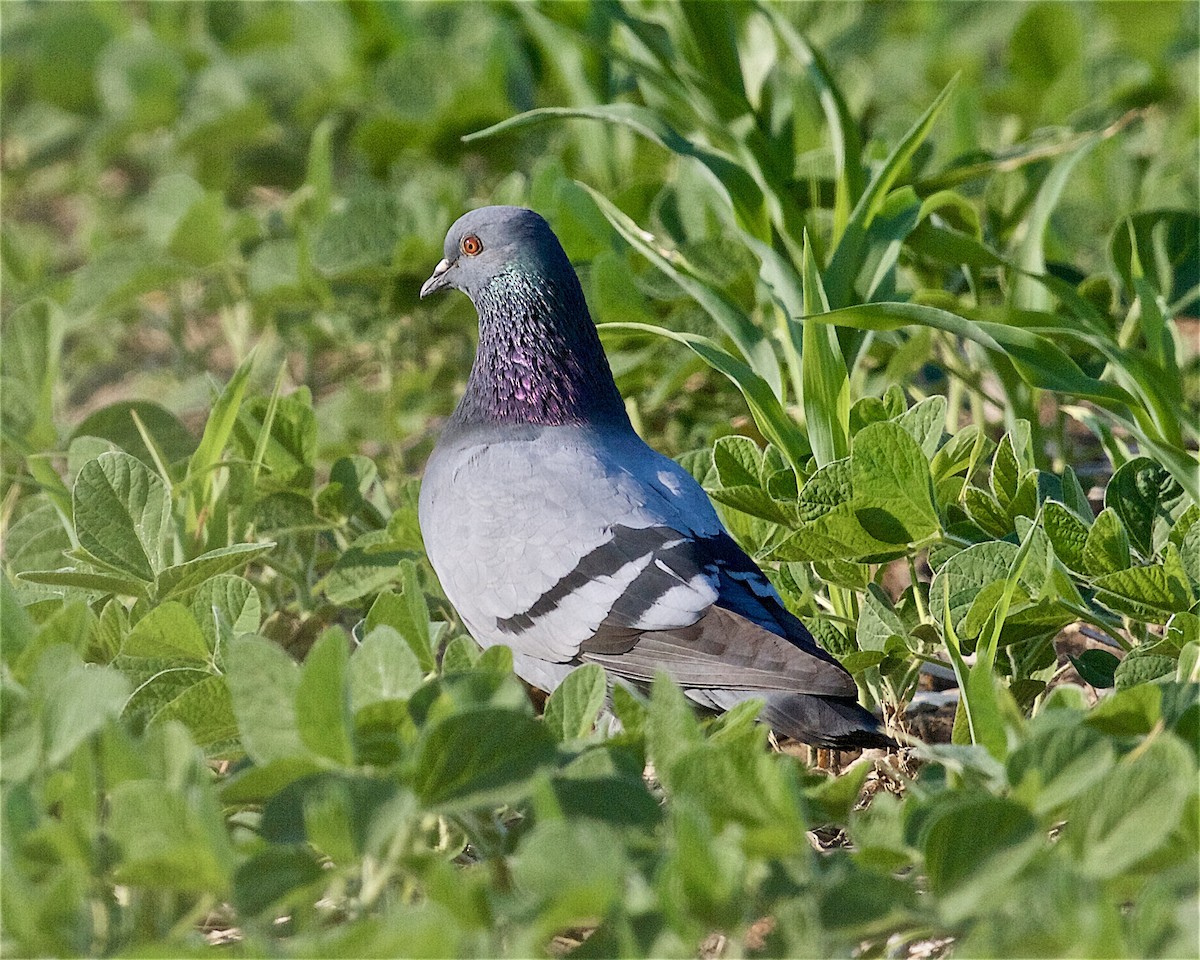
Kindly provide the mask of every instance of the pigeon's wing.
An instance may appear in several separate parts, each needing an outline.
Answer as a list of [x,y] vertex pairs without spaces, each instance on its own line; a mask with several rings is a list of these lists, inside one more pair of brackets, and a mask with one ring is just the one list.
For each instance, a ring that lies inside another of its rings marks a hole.
[[644,682],[662,669],[687,687],[744,690],[776,690],[854,697],[854,681],[785,609],[770,582],[724,531],[704,491],[680,466],[651,450],[633,435],[602,435],[556,427],[547,431],[513,430],[481,440],[469,437],[431,459],[422,493],[421,520],[429,555],[447,593],[475,637],[483,644],[506,643],[516,655],[558,663],[596,661],[617,676]]
[[857,691],[851,676],[825,651],[818,646],[801,622],[785,610],[780,597],[762,572],[726,533],[689,540],[686,573],[695,566],[714,572],[718,597],[691,623],[631,631],[621,617],[619,607],[581,648],[581,659],[596,662],[617,675],[633,681],[647,682],[661,669],[686,688],[704,690],[779,691],[837,697],[856,697]]
[[505,643],[517,654],[557,663],[576,662],[581,646],[608,624],[634,632],[686,626],[698,620],[717,599],[719,587],[717,570],[688,554],[691,540],[721,533],[720,523],[704,492],[677,464],[653,452],[633,434],[567,427],[539,428],[523,427],[472,432],[445,440],[430,459],[422,487],[420,516],[427,552],[447,594],[473,635],[484,645]]

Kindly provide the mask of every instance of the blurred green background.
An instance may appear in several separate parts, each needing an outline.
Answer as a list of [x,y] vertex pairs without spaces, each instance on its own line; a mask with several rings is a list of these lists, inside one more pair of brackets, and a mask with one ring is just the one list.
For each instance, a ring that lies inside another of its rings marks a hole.
[[[9,325],[15,307],[44,296],[63,308],[63,351],[53,393],[57,434],[34,444],[49,450],[91,412],[119,399],[153,398],[197,428],[209,403],[208,375],[224,380],[253,344],[260,344],[259,380],[286,363],[285,387],[310,387],[320,422],[320,462],[354,450],[380,457],[386,473],[417,472],[428,448],[430,427],[451,409],[469,368],[474,316],[464,297],[419,304],[416,289],[438,258],[446,227],[465,210],[491,201],[529,204],[548,217],[583,274],[596,320],[642,320],[712,334],[710,320],[617,239],[574,180],[594,187],[701,267],[736,302],[754,304],[757,265],[744,248],[726,241],[724,204],[697,165],[627,130],[583,119],[544,123],[468,144],[461,137],[533,107],[648,102],[686,135],[696,122],[638,69],[638,39],[621,20],[633,15],[657,26],[693,63],[704,64],[669,8],[654,4],[12,3],[3,10],[3,309]],[[1075,283],[1095,273],[1117,279],[1107,251],[1114,226],[1131,211],[1197,207],[1196,7],[1195,3],[789,3],[776,8],[822,52],[860,126],[865,158],[879,160],[956,72],[962,80],[934,135],[911,161],[916,177],[982,158],[988,173],[959,187],[980,212],[984,240],[1003,250],[1020,228],[1035,186],[1073,133],[1127,123],[1077,163],[1050,218],[1045,256]],[[623,338],[608,345],[621,384],[650,438],[674,454],[709,442],[744,413],[735,391],[682,349]],[[813,88],[767,28],[751,23],[741,39],[747,74],[791,129],[797,190],[830,165],[830,135]],[[25,390],[5,390],[6,439],[31,415]]]

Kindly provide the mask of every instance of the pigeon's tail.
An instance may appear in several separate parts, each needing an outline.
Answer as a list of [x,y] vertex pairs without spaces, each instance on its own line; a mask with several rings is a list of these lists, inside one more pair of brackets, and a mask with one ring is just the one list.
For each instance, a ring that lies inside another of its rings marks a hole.
[[834,698],[803,694],[775,694],[768,697],[759,718],[778,733],[821,748],[844,750],[864,748],[898,748],[898,743],[884,733],[878,719],[850,698]]

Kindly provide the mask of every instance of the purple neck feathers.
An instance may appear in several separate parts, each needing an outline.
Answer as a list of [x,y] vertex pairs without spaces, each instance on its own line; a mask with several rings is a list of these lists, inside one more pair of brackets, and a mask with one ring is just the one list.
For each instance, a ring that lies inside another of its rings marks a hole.
[[574,271],[555,281],[523,270],[498,274],[475,299],[480,322],[479,347],[466,389],[451,421],[461,425],[485,423],[553,425],[629,422]]

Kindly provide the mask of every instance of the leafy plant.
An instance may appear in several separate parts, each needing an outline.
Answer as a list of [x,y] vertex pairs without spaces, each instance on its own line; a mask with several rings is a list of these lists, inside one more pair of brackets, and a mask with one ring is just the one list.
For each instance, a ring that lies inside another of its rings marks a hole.
[[[845,955],[1184,955],[1196,942],[1200,528],[1196,484],[1197,359],[1187,346],[1197,305],[1194,8],[1121,4],[821,5],[600,3],[456,8],[436,5],[24,5],[5,10],[1,385],[0,952],[18,955],[195,955],[225,944],[246,955]],[[597,668],[580,668],[542,704],[515,681],[507,649],[480,651],[462,629],[425,561],[416,519],[417,472],[469,366],[471,312],[461,297],[424,312],[415,296],[452,218],[482,201],[530,204],[548,216],[579,268],[633,420],[655,445],[679,455],[796,612],[902,732],[932,675],[956,704],[946,735],[828,774],[768,745],[751,703],[719,718],[698,717],[664,677],[642,691],[608,687]]]

